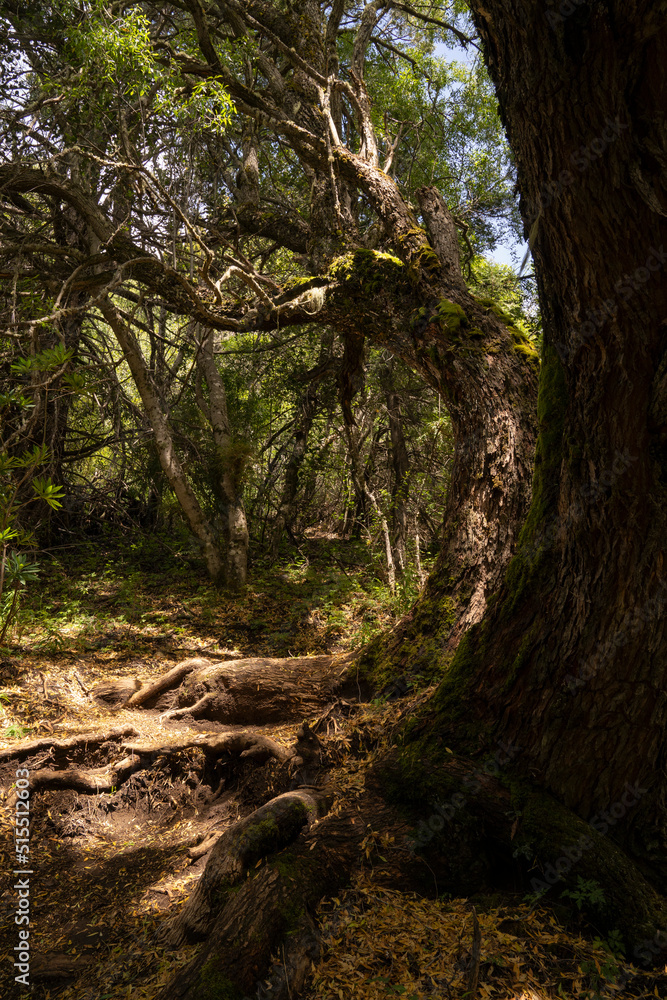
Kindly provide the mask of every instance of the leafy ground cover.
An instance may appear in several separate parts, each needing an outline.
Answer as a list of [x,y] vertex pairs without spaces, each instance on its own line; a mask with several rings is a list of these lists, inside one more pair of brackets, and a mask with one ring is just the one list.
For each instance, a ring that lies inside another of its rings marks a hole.
[[[94,684],[128,675],[155,678],[179,660],[192,655],[300,655],[350,649],[396,619],[413,595],[409,590],[394,598],[377,579],[364,546],[316,536],[303,546],[299,559],[277,566],[255,565],[246,596],[232,599],[212,589],[195,567],[174,558],[151,563],[145,553],[88,547],[43,566],[42,578],[25,596],[20,619],[0,662],[0,752],[37,737],[58,739],[125,724],[133,725],[144,740],[160,741],[166,752],[118,790],[96,795],[49,791],[35,796],[31,837],[31,917],[35,930],[32,996],[37,1000],[153,1000],[197,946],[163,949],[155,936],[160,924],[183,904],[206,865],[206,856],[193,859],[188,852],[216,827],[227,825],[265,801],[271,771],[240,768],[219,798],[206,787],[196,740],[205,738],[211,724],[184,719],[166,726],[158,712],[113,710],[91,697]],[[319,916],[326,946],[306,992],[307,1000],[383,1000],[392,996],[514,1000],[555,1000],[559,997],[641,997],[665,995],[667,977],[637,969],[619,954],[614,941],[596,941],[596,930],[576,921],[562,899],[559,916],[513,892],[471,900],[443,898],[434,882],[431,899],[389,889],[378,877],[384,854],[398,847],[370,829],[364,841],[363,873],[348,891],[321,904]],[[332,765],[329,777],[342,803],[362,791],[365,770],[427,690],[396,700],[377,699],[338,718],[320,735]],[[0,814],[2,871],[12,869],[13,834],[9,809]],[[294,740],[298,725],[256,727],[286,747]],[[0,995],[15,996],[11,958],[0,967]],[[0,908],[10,918],[14,903],[11,878],[5,881]],[[482,941],[474,958],[472,905],[479,920]],[[8,918],[1,953],[11,956],[13,924]],[[194,735],[195,744],[168,757],[167,750]],[[469,986],[471,965],[478,965],[478,981],[473,993]]]
[[41,583],[25,590],[19,621],[14,630],[14,642],[22,651],[56,655],[144,649],[165,643],[175,650],[237,648],[242,655],[302,655],[346,649],[365,641],[390,624],[409,607],[418,592],[415,580],[410,579],[393,595],[378,577],[374,560],[364,542],[343,542],[333,535],[311,535],[293,557],[275,565],[261,558],[252,565],[250,585],[242,598],[216,591],[196,564],[176,554],[171,555],[153,544],[104,549],[92,542],[42,562]]

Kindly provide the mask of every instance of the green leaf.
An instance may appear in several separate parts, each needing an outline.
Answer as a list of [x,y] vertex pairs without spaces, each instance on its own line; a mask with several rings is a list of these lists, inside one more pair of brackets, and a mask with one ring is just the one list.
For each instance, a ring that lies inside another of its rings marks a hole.
[[0,475],[14,468],[17,468],[19,464],[19,460],[14,456],[10,456],[5,453],[0,453]]
[[7,559],[5,572],[7,582],[10,586],[25,585],[29,582],[36,580],[40,570],[39,563],[28,563],[28,558],[25,554],[12,552]]
[[62,505],[60,498],[64,495],[63,488],[52,483],[51,478],[40,478],[34,478],[32,485],[35,493],[38,498],[44,500],[54,509],[59,509]]

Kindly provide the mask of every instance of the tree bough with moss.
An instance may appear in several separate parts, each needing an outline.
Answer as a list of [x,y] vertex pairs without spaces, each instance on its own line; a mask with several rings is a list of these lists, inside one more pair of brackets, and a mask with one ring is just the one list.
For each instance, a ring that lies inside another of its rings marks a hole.
[[[76,264],[52,252],[54,278],[104,299],[138,288],[210,330],[246,332],[313,323],[332,328],[350,345],[368,337],[408,363],[442,394],[455,429],[456,451],[440,558],[421,600],[399,629],[360,655],[359,675],[377,685],[405,673],[443,674],[437,693],[405,727],[398,746],[374,764],[361,800],[315,826],[312,853],[300,837],[281,859],[273,858],[225,904],[199,957],[164,992],[164,997],[233,996],[249,991],[265,973],[273,946],[292,940],[305,952],[310,906],[346,881],[359,857],[359,829],[379,823],[409,839],[425,822],[433,835],[392,860],[387,878],[417,882],[420,852],[437,875],[440,891],[472,891],[509,872],[529,882],[554,868],[560,888],[576,891],[578,875],[602,887],[593,911],[598,927],[619,928],[632,951],[665,926],[665,670],[667,643],[663,572],[667,406],[665,348],[667,157],[662,75],[667,46],[665,3],[580,5],[574,15],[549,16],[526,0],[469,0],[516,164],[522,216],[535,261],[545,331],[537,407],[538,360],[528,338],[492,303],[472,296],[462,276],[455,219],[427,175],[414,184],[401,152],[401,135],[382,133],[372,105],[374,31],[394,18],[407,33],[422,31],[423,10],[376,0],[357,13],[338,0],[331,5],[227,1],[204,8],[188,1],[154,22],[153,43],[165,65],[182,76],[186,92],[209,77],[223,83],[243,124],[232,140],[211,138],[216,181],[226,189],[222,205],[207,190],[194,226],[166,196],[138,152],[142,130],[128,119],[124,157],[77,154],[121,179],[113,213],[94,184],[60,164],[47,170],[27,161],[0,166],[2,192],[28,215],[49,199],[74,213],[89,245]],[[142,191],[166,208],[149,241],[136,213]],[[294,254],[296,282],[269,268],[273,244]],[[279,171],[296,177],[291,201],[274,184]],[[586,824],[607,811],[619,820],[602,834]],[[11,258],[25,260],[25,232],[18,228]],[[166,23],[179,27],[179,40],[158,34]],[[234,241],[266,255],[239,256]]]

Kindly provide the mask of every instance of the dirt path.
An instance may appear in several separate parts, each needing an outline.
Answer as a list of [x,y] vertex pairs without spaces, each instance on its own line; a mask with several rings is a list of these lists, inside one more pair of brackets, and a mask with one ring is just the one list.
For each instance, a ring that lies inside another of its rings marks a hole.
[[[191,956],[193,945],[158,949],[155,938],[167,912],[176,913],[199,880],[216,839],[264,803],[305,783],[332,780],[343,788],[355,771],[340,767],[354,745],[358,751],[380,737],[381,725],[378,712],[364,720],[360,706],[330,696],[327,684],[314,714],[315,699],[304,703],[303,710],[287,712],[292,718],[248,726],[192,717],[187,711],[170,718],[168,708],[149,707],[150,700],[123,709],[121,702],[141,688],[133,679],[138,672],[145,688],[153,686],[166,674],[174,674],[173,660],[116,659],[100,668],[96,660],[30,657],[4,666],[20,695],[25,720],[32,722],[32,733],[0,741],[2,870],[8,872],[14,862],[12,812],[16,791],[11,789],[19,766],[30,772],[31,800],[30,865],[32,948],[30,979],[34,997],[46,1000],[56,990],[77,998],[123,995],[132,983],[135,997],[153,997],[173,976],[175,968]],[[0,973],[0,996],[14,995],[13,971],[6,965]],[[11,915],[15,892],[10,881],[0,897],[3,911]],[[261,709],[256,672],[267,666],[256,659],[250,661],[255,698]],[[331,656],[303,662],[302,667],[330,667]],[[304,718],[316,723],[322,715],[318,735],[303,730]],[[197,666],[222,668],[228,661],[197,661]],[[15,933],[11,924],[5,945],[10,953]],[[244,674],[235,660],[231,673]],[[109,690],[122,693],[120,699],[107,696]],[[283,679],[275,678],[274,697]]]
[[[551,914],[540,913],[507,890],[500,897],[442,901],[436,872],[418,858],[406,864],[405,834],[411,827],[368,792],[366,778],[375,755],[390,746],[393,731],[430,691],[378,704],[351,678],[345,687],[345,653],[352,639],[318,618],[317,603],[295,607],[295,595],[255,593],[235,608],[201,594],[193,581],[165,580],[158,595],[157,577],[146,579],[121,616],[124,584],[117,578],[96,583],[87,613],[69,617],[60,646],[39,629],[0,662],[5,731],[0,743],[0,816],[1,910],[0,954],[11,955],[17,942],[14,832],[16,768],[28,768],[32,784],[30,847],[31,995],[35,1000],[169,1000],[188,995],[189,984],[213,946],[231,969],[237,956],[225,952],[224,920],[240,921],[246,891],[263,892],[277,927],[291,914],[271,909],[286,895],[298,899],[290,864],[311,875],[297,891],[314,894],[306,917],[295,922],[295,949],[276,952],[267,967],[268,996],[295,998],[295,984],[304,983],[306,1000],[342,995],[350,1000],[381,1000],[400,992],[412,998],[464,995],[477,968],[482,996],[548,1000],[563,996],[618,996],[667,995],[667,981],[617,960],[602,947],[566,933]],[[20,996],[10,961],[0,965],[0,997]],[[226,902],[215,920],[216,897],[203,892],[214,876],[227,881]],[[472,903],[480,916],[481,943],[476,953]],[[247,941],[262,935],[263,925],[249,923]],[[256,618],[276,633],[256,632]],[[283,652],[317,654],[282,660]],[[264,815],[275,827],[266,841]],[[261,832],[253,841],[243,839],[247,830]],[[270,888],[287,877],[278,895]],[[369,614],[362,589],[361,613]],[[182,663],[201,662],[178,673]]]

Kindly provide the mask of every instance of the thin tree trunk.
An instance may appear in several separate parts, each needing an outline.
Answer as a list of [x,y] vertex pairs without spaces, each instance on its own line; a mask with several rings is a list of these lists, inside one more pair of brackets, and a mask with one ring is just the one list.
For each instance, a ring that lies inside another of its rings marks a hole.
[[382,533],[384,543],[387,572],[387,581],[390,591],[394,594],[396,586],[396,572],[388,523],[374,493],[368,486],[366,479],[366,474],[361,461],[359,433],[358,428],[345,422],[345,429],[351,463],[352,475],[356,493],[358,497],[363,497],[364,505],[368,505],[374,514]]
[[415,561],[420,587],[423,587],[425,580],[425,575],[422,568],[420,546],[420,537],[418,531],[415,531],[414,539],[415,545]]
[[225,387],[216,363],[213,350],[213,332],[209,330],[203,334],[198,355],[198,362],[208,387],[209,401],[207,411],[220,466],[218,479],[222,508],[225,564],[224,583],[230,590],[239,591],[245,587],[247,579],[247,561],[249,536],[242,496],[242,484],[245,465],[250,455],[243,442],[234,442],[231,434],[227,410]]
[[394,386],[393,365],[388,367],[383,380],[387,410],[391,444],[392,484],[391,488],[392,502],[392,546],[398,575],[402,577],[405,573],[407,557],[406,552],[408,520],[406,499],[408,487],[409,461],[405,438],[403,431],[400,403],[400,396]]
[[317,398],[314,388],[309,386],[299,404],[299,413],[292,451],[286,466],[284,484],[271,534],[270,552],[273,562],[277,558],[281,539],[285,530],[291,531],[296,512],[300,483],[300,470],[305,458],[311,427],[317,411]]
[[317,387],[327,370],[333,344],[333,331],[326,331],[323,338],[314,377],[309,383],[300,401],[294,436],[294,445],[286,467],[284,485],[273,526],[270,549],[272,561],[277,558],[281,538],[285,530],[290,530],[295,518],[300,485],[300,471],[306,455],[309,435],[318,409]]
[[167,415],[164,411],[157,390],[153,384],[141,350],[132,331],[122,320],[110,300],[106,297],[98,303],[103,316],[115,335],[131,373],[154,433],[155,442],[161,466],[193,533],[201,543],[209,574],[214,581],[223,583],[225,576],[225,563],[214,533],[197,500],[174,449],[173,438]]

